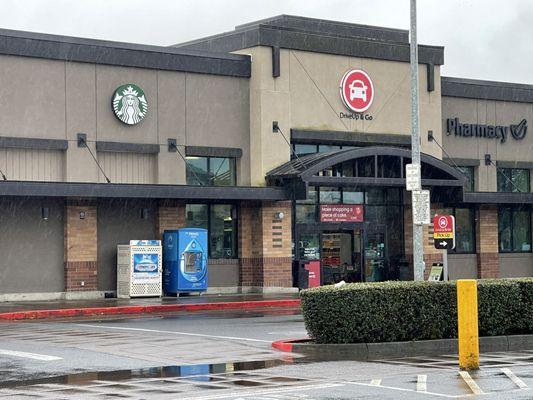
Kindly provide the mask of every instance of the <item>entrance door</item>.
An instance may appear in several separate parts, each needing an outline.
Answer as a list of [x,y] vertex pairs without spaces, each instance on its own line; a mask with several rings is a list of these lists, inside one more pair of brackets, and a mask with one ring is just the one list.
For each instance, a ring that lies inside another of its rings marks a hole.
[[365,236],[364,257],[364,281],[369,282],[376,282],[383,281],[387,279],[388,260],[387,255],[387,234],[385,225],[372,225],[367,227]]
[[[359,281],[361,276],[360,263],[360,236],[359,232],[347,231],[339,232],[324,232],[321,236],[321,266],[322,284],[324,285],[337,283],[343,280],[346,282],[355,282]],[[354,253],[359,250],[359,254]]]

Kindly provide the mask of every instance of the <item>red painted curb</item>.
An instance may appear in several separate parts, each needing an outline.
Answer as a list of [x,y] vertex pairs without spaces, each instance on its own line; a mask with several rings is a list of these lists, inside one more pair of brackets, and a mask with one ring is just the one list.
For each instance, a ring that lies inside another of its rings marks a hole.
[[261,308],[284,307],[295,307],[300,306],[300,299],[287,299],[285,300],[268,300],[250,301],[186,304],[148,305],[143,306],[139,305],[110,307],[75,308],[69,309],[39,310],[21,311],[0,313],[0,320],[7,320],[11,321],[18,320],[47,319],[83,316],[106,315],[120,315],[141,314],[167,312],[176,312],[180,311],[189,312],[215,310],[246,309]]
[[296,344],[304,342],[309,342],[310,338],[306,338],[304,339],[285,339],[277,341],[272,342],[271,346],[276,349],[285,352],[293,352],[294,346]]

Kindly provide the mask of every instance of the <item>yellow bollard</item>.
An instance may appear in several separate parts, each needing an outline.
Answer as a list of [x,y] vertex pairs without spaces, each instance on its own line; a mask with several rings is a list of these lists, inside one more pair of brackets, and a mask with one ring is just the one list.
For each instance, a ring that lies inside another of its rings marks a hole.
[[459,365],[461,370],[472,370],[479,369],[479,349],[478,326],[478,312],[477,289],[477,280],[457,280],[457,300],[458,322]]

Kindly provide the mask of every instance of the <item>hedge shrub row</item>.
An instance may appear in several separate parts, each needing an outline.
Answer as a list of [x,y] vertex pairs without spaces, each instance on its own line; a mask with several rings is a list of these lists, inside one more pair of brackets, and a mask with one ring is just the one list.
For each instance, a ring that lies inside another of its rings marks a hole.
[[[453,338],[457,336],[457,303],[455,282],[395,282],[347,284],[339,288],[327,286],[305,290],[301,292],[303,316],[308,333],[318,343],[353,343],[402,341]],[[480,336],[489,336],[533,333],[533,279],[478,280],[478,307]]]

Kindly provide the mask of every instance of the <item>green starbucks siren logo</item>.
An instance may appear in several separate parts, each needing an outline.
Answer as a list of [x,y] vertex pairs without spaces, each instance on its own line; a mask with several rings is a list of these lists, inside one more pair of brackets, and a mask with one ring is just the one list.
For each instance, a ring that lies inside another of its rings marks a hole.
[[146,100],[144,91],[139,86],[130,83],[118,87],[115,92],[113,98],[112,105],[115,115],[124,123],[130,125],[135,125],[145,118],[148,110],[148,105]]

